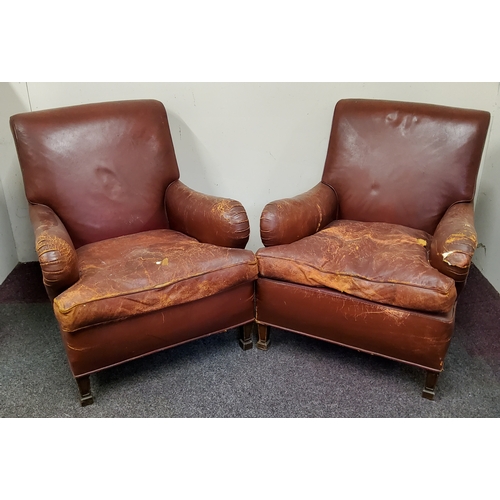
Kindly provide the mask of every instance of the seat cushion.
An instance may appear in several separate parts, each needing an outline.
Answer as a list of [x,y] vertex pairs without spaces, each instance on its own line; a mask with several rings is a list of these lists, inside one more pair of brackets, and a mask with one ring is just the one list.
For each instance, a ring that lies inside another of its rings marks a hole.
[[452,308],[456,298],[456,289],[454,280],[440,273],[429,264],[428,254],[431,238],[426,232],[394,224],[340,220],[332,223],[318,233],[290,244],[261,249],[256,253],[260,276],[304,285],[328,287],[358,297],[380,303],[409,309],[433,312],[447,312]]
[[144,232],[101,241],[83,246],[77,250],[79,262],[80,280],[54,299],[54,310],[61,329],[66,332],[73,332],[83,328],[130,317],[193,301],[207,297],[237,285],[257,278],[257,266],[254,254],[247,250],[225,248],[203,243],[173,230],[164,229]]

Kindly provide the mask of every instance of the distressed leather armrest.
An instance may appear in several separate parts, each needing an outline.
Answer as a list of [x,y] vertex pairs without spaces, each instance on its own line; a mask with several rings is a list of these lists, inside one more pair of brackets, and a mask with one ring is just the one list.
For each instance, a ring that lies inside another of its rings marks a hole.
[[79,278],[78,260],[76,251],[69,235],[61,220],[49,207],[42,205],[29,205],[29,212],[32,225],[34,230],[36,250],[41,267],[44,284],[50,299],[52,300],[63,291],[75,283]]
[[165,195],[165,205],[170,228],[195,238],[201,242],[213,244],[220,246],[234,248],[245,248],[249,238],[250,228],[248,218],[244,207],[237,201],[230,199],[203,194],[193,190],[178,180],[168,186]]
[[260,223],[261,239],[265,247],[291,243],[305,237],[313,234],[322,229],[336,218],[337,208],[337,201],[335,192],[327,184],[319,183],[307,192],[292,198],[283,199],[271,202],[265,206],[261,216]]
[[444,274],[454,279],[458,282],[464,282],[468,274],[474,252],[477,246],[477,236],[474,225],[474,210],[473,203],[459,203],[452,206],[448,209],[438,225],[435,232],[431,243],[430,256],[430,264]]

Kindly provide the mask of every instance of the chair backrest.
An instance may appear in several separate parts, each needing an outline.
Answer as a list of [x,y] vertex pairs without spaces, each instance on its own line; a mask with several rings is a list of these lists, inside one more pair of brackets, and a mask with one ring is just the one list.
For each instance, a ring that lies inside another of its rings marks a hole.
[[138,100],[89,104],[13,115],[10,121],[22,172],[27,199],[30,203],[46,205],[53,209],[65,225],[76,247],[109,238],[149,230],[169,227],[164,207],[164,196],[167,185],[179,178],[179,173],[165,109],[162,103],[154,100]]
[[417,103],[356,99],[346,99],[338,102],[334,113],[330,139],[322,180],[336,191],[339,203],[339,218],[352,220],[385,222],[403,225],[427,231],[432,234],[446,210],[454,203],[473,200],[476,181],[490,120],[489,112]]

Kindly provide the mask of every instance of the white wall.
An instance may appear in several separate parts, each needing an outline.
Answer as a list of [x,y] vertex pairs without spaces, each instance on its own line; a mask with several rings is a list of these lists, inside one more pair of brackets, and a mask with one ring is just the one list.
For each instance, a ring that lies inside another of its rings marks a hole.
[[[251,226],[250,249],[255,250],[260,247],[259,224],[260,213],[267,202],[281,197],[299,194],[319,181],[324,163],[334,105],[340,98],[353,97],[392,99],[431,103],[488,110],[500,120],[498,104],[498,84],[492,83],[208,83],[29,83],[27,87],[32,109],[36,110],[83,103],[123,99],[156,98],[166,105],[183,182],[195,189],[206,193],[239,199],[247,209]],[[500,124],[493,125],[480,174],[485,171],[484,179],[477,193],[488,193],[479,197],[476,216],[480,242],[487,247],[487,255],[480,255],[476,260],[488,279],[500,290],[500,269],[495,270],[495,260],[500,257],[499,223],[494,218],[500,196],[500,167],[497,161],[500,145]],[[34,260],[36,256],[32,248],[32,237],[24,199],[21,195],[22,184],[18,175],[10,175],[8,189],[12,196],[8,211],[15,210],[13,230],[20,261]]]
[[495,288],[500,292],[500,161],[500,83],[498,89],[493,112],[493,119],[490,128],[489,138],[484,156],[482,175],[479,186],[476,192],[475,221],[479,239],[479,246],[474,256],[474,262]]
[[[0,284],[18,263],[18,254],[31,260],[33,256],[33,241],[31,228],[26,226],[27,208],[17,158],[9,125],[9,118],[12,114],[29,110],[26,83],[0,83]],[[16,241],[13,231],[15,231],[20,248],[16,249]]]
[[2,283],[18,262],[17,254],[13,235],[4,193],[3,185],[0,177],[0,283]]

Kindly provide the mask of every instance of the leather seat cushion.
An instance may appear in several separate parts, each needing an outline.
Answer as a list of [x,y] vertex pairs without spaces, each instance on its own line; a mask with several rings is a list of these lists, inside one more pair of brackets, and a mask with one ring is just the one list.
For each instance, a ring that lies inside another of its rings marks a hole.
[[173,230],[163,229],[144,232],[96,242],[80,247],[77,251],[79,262],[80,280],[54,299],[54,310],[61,329],[67,332],[73,332],[83,328],[138,315],[193,301],[207,297],[237,285],[257,278],[257,266],[254,254],[247,250],[225,248],[203,243]]
[[387,223],[337,220],[318,233],[290,244],[261,249],[256,253],[260,276],[299,284],[331,288],[357,297],[384,304],[415,310],[434,312],[447,312],[452,308],[456,298],[456,289],[454,280],[442,274],[431,266],[428,258],[431,236],[423,231]]

